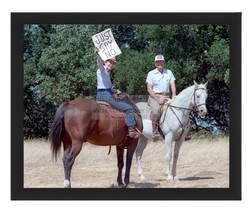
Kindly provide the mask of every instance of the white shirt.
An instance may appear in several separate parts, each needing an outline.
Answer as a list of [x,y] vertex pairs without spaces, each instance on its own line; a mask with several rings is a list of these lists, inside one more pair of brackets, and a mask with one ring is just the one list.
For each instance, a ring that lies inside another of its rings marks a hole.
[[107,89],[112,87],[112,85],[110,77],[110,71],[104,67],[103,62],[103,61],[100,57],[99,55],[97,59],[97,64],[99,69],[97,71],[97,88],[100,89]]
[[176,80],[171,70],[165,69],[164,68],[163,73],[159,72],[156,68],[148,73],[146,83],[148,83],[152,85],[153,87],[153,91],[156,93],[162,93],[164,92],[169,93],[170,83]]

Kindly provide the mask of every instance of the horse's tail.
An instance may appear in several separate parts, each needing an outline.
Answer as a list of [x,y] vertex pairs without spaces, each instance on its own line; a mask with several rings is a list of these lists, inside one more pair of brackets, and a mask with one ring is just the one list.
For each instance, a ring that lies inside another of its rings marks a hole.
[[61,147],[61,137],[62,131],[64,124],[64,113],[66,109],[67,108],[69,103],[67,102],[63,103],[62,103],[57,110],[51,127],[49,135],[49,138],[51,142],[51,147],[53,155],[56,161],[58,153]]

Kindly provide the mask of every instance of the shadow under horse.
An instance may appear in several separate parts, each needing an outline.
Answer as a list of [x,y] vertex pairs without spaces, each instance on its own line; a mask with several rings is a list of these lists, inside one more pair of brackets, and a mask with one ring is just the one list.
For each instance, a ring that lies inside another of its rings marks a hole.
[[[126,124],[125,117],[121,118],[112,117],[109,113],[109,105],[108,107],[97,102],[91,99],[78,99],[62,103],[57,110],[50,131],[50,136],[51,146],[54,158],[57,159],[58,154],[62,144],[63,146],[63,161],[65,178],[63,187],[70,188],[71,184],[70,180],[72,167],[77,156],[81,151],[83,143],[88,141],[90,143],[100,146],[116,146],[118,172],[117,181],[119,187],[127,186],[130,182],[130,172],[133,155],[136,148],[138,139],[128,137],[128,128]],[[119,99],[132,105],[134,109],[137,127],[141,132],[143,128],[141,116],[139,110],[132,100],[126,93]],[[126,158],[126,167],[124,179],[124,184],[122,180],[122,171],[124,164],[124,151],[125,147],[127,151]]]

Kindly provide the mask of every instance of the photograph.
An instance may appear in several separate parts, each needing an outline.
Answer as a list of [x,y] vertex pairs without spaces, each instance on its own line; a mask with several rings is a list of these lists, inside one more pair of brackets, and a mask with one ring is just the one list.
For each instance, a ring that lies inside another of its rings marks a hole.
[[241,13],[11,13],[11,180],[11,200],[241,200],[241,120],[236,113],[241,107]]

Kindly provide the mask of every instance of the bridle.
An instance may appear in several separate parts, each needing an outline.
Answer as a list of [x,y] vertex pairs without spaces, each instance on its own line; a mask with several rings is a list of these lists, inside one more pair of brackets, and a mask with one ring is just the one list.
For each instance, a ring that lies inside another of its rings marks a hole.
[[204,88],[196,88],[194,91],[193,95],[194,99],[194,105],[193,109],[197,110],[199,106],[206,105],[206,103],[202,103],[198,104],[196,102],[196,97],[195,92],[199,90],[203,90],[208,91]]
[[171,107],[177,109],[183,110],[187,110],[196,111],[198,108],[199,107],[203,105],[206,105],[206,103],[202,103],[198,104],[196,102],[196,94],[195,92],[199,90],[203,90],[207,91],[206,90],[205,88],[198,88],[194,89],[193,97],[194,101],[194,105],[193,108],[189,109],[191,108],[188,108],[180,107],[169,104],[168,107]]
[[203,90],[207,91],[206,90],[205,88],[196,88],[193,93],[194,105],[192,109],[191,108],[187,108],[175,106],[170,104],[168,106],[165,110],[165,114],[164,119],[162,123],[159,125],[163,124],[163,123],[165,120],[168,107],[170,107],[171,110],[179,122],[182,129],[182,132],[178,140],[180,140],[181,136],[182,136],[184,131],[185,131],[185,129],[189,127],[189,119],[187,124],[182,124],[181,120],[179,118],[175,112],[173,108],[180,110],[188,110],[197,112],[198,111],[198,107],[203,106],[201,105],[206,105],[206,103],[202,103],[198,104],[196,102],[196,94],[195,92],[199,90]]

